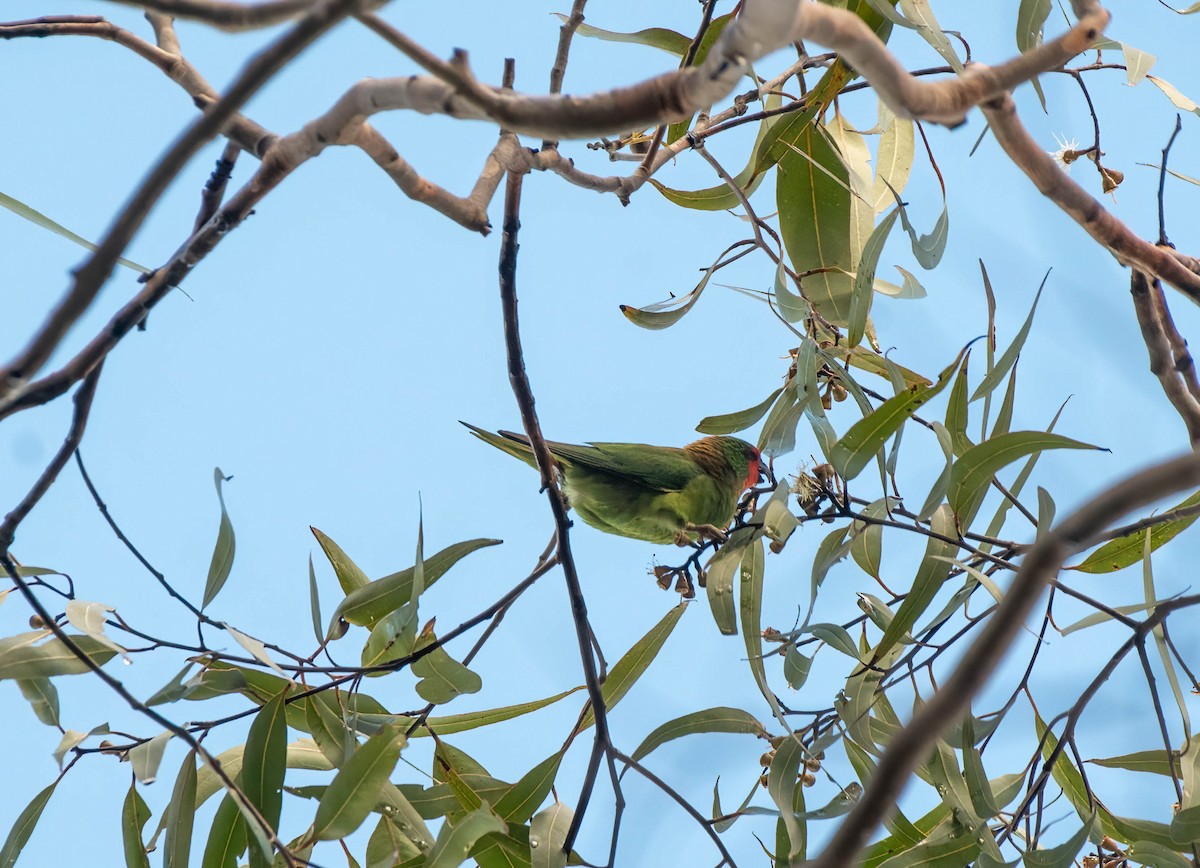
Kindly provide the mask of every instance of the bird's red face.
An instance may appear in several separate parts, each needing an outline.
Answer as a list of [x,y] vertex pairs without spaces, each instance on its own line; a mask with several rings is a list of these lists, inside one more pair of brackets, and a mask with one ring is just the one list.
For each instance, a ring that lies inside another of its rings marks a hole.
[[761,456],[758,449],[751,447],[746,454],[748,461],[748,475],[742,486],[743,490],[754,487],[762,478],[762,469]]

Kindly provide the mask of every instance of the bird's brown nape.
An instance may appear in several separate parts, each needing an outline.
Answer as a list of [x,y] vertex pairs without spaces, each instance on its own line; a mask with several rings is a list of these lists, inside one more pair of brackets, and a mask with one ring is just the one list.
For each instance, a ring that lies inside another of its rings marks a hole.
[[682,448],[697,463],[706,474],[715,479],[726,479],[732,484],[742,482],[751,465],[757,461],[757,450],[749,444],[736,438],[724,436],[710,436],[694,442]]

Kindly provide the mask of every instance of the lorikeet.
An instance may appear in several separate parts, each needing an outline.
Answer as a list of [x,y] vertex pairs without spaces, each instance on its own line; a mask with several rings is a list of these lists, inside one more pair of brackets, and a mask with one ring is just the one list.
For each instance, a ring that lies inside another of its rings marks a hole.
[[[698,533],[718,536],[733,518],[740,494],[759,480],[761,458],[758,449],[744,440],[727,436],[709,436],[681,448],[625,443],[596,443],[577,445],[548,441],[548,447],[558,463],[566,499],[584,521],[605,532],[660,543],[685,542]],[[506,431],[494,433],[463,422],[478,438],[536,467],[535,458],[526,436]]]

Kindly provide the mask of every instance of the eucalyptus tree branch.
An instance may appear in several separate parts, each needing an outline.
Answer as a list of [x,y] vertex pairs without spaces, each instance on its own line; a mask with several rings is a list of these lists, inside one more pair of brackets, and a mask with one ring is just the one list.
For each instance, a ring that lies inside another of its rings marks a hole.
[[239,31],[261,28],[285,22],[314,9],[321,0],[266,0],[262,2],[226,2],[222,0],[111,0],[111,2],[143,8],[176,17],[201,21],[222,30]]
[[[1131,280],[1131,294],[1137,319],[1148,354],[1150,370],[1159,381],[1165,395],[1184,423],[1193,449],[1200,449],[1200,400],[1189,391],[1178,368],[1179,362],[1173,357],[1171,343],[1167,336],[1167,327],[1162,316],[1170,317],[1159,280],[1150,280],[1139,270],[1133,269]],[[1185,357],[1185,364],[1190,369],[1194,368],[1189,352]]]
[[842,822],[826,849],[813,864],[813,868],[830,868],[854,864],[874,829],[888,816],[916,764],[926,757],[941,733],[957,721],[1004,656],[1044,588],[1052,581],[1066,558],[1092,541],[1103,529],[1129,511],[1152,503],[1164,497],[1200,484],[1200,457],[1189,455],[1159,463],[1108,488],[1048,531],[1030,548],[1008,592],[947,681],[925,704],[915,711],[909,724],[895,734],[862,798]]
[[562,568],[569,598],[589,700],[592,707],[595,729],[593,745],[580,795],[563,844],[563,851],[569,854],[577,836],[588,806],[601,760],[612,755],[613,750],[595,657],[591,646],[592,636],[585,600],[570,546],[569,533],[570,521],[566,513],[566,501],[559,488],[555,461],[542,433],[533,395],[524,364],[517,305],[516,284],[520,199],[523,175],[511,171],[507,183],[499,269],[507,363],[510,382],[549,502],[556,529],[557,557]]
[[1170,248],[1156,246],[1139,237],[1066,174],[1050,156],[1038,146],[1018,118],[1012,97],[1005,94],[983,105],[982,109],[997,140],[1009,157],[1030,179],[1042,194],[1053,201],[1090,235],[1113,254],[1122,265],[1130,266],[1171,284],[1196,303],[1200,304],[1200,275],[1191,269],[1195,260]]
[[7,554],[14,539],[17,528],[50,488],[67,462],[76,451],[84,433],[102,366],[98,365],[88,372],[74,399],[75,406],[69,431],[58,451],[19,504],[8,513],[0,524],[0,554]]
[[[973,68],[958,78],[930,83],[911,77],[856,15],[819,4],[747,0],[740,16],[725,29],[701,65],[657,76],[633,87],[617,88],[588,97],[520,95],[477,82],[462,51],[449,62],[440,61],[395,29],[364,11],[378,3],[367,0],[321,0],[287,33],[253,60],[220,100],[196,83],[194,97],[206,110],[147,177],[93,254],[76,273],[73,285],[29,344],[0,371],[0,415],[20,395],[92,300],[163,190],[198,148],[237,119],[237,110],[283,65],[343,17],[354,14],[436,76],[364,81],[352,88],[324,115],[284,142],[270,142],[258,180],[271,182],[330,143],[355,144],[365,149],[407,194],[452,217],[489,200],[505,167],[489,164],[465,203],[419,177],[365,120],[374,112],[399,109],[494,121],[510,132],[534,134],[547,139],[601,135],[617,129],[660,124],[688,117],[725,97],[739,81],[748,63],[786,44],[808,37],[835,48],[861,71],[898,113],[952,124],[960,122],[968,107],[1000,94],[1038,72],[1057,67],[1092,44],[1109,18],[1097,4],[1076,3],[1082,19],[1067,33],[994,68]],[[643,167],[617,189],[622,200],[664,161],[683,149],[663,148],[653,166]],[[481,208],[459,222],[483,232],[488,227]],[[137,47],[162,67],[176,63],[178,56],[160,48],[161,56]],[[151,4],[157,11],[179,14],[185,2]],[[239,144],[257,154],[264,143],[238,140]],[[152,16],[161,37],[168,24]],[[1193,275],[1198,294],[1200,298],[1200,275]],[[226,8],[200,2],[200,8]],[[196,2],[181,11],[195,12]],[[174,48],[173,35],[163,43]]]
[[21,393],[31,377],[41,369],[69,330],[90,306],[127,246],[167,187],[195,153],[222,130],[244,104],[276,73],[314,41],[363,4],[367,0],[321,0],[288,31],[251,59],[223,97],[214,103],[190,126],[151,170],[119,213],[93,253],[73,275],[72,285],[25,347],[0,370],[0,409]]

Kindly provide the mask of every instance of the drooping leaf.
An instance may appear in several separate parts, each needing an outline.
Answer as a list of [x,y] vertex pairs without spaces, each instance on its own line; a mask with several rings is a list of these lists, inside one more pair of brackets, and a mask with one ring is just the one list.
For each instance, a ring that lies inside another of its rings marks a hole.
[[849,313],[847,342],[849,346],[856,346],[860,343],[865,332],[874,292],[875,277],[879,258],[898,215],[898,210],[893,209],[874,229],[866,242],[857,266]]
[[623,304],[619,306],[622,313],[634,324],[646,329],[657,330],[668,328],[680,320],[697,302],[715,271],[716,263],[709,267],[699,282],[691,291],[680,297],[673,297],[665,301],[639,308]]
[[168,742],[175,734],[169,730],[165,730],[152,738],[137,745],[128,752],[128,759],[132,768],[135,780],[144,784],[149,784],[155,781]]
[[319,840],[333,840],[347,836],[358,828],[378,803],[381,792],[400,756],[401,742],[398,731],[392,727],[384,727],[354,752],[334,778],[320,801],[313,824],[313,835]]
[[[96,245],[80,236],[26,204],[0,192],[0,206],[35,224],[67,239],[80,246],[92,251],[97,249]],[[119,258],[116,263],[144,275],[150,273],[150,269],[144,266],[125,258]]]
[[794,736],[784,739],[777,749],[768,769],[768,793],[779,810],[781,824],[786,831],[788,852],[776,854],[780,861],[790,865],[806,845],[807,831],[801,812],[797,812],[794,803],[795,793],[799,787],[798,782],[799,771],[806,753]]
[[879,453],[887,439],[922,405],[942,391],[964,358],[968,348],[964,348],[952,364],[942,371],[936,384],[928,387],[916,386],[883,402],[875,411],[856,422],[841,438],[832,451],[831,462],[842,479],[851,480]]
[[237,804],[228,793],[222,800],[215,814],[210,828],[203,855],[202,868],[237,868],[241,856],[248,846],[247,827]]
[[55,791],[58,779],[37,794],[16,818],[3,845],[0,849],[0,868],[13,868],[21,852],[31,836],[49,800]]
[[[607,678],[601,687],[606,710],[611,710],[625,695],[648,668],[671,634],[686,608],[686,604],[679,604],[668,611],[664,617],[641,638],[611,667]],[[580,732],[594,724],[594,713],[589,709],[585,714],[579,728]]]
[[151,811],[137,790],[135,783],[131,781],[129,790],[123,804],[121,818],[122,841],[126,868],[149,868],[149,858],[142,838],[143,828],[151,815]]
[[[251,724],[244,750],[240,781],[245,796],[256,808],[272,829],[278,829],[282,806],[282,790],[286,769],[287,743],[286,709],[285,702],[287,693],[284,689],[260,709]],[[250,847],[250,861],[252,868],[270,865],[271,852],[260,847]]]
[[227,511],[223,495],[223,483],[233,477],[225,477],[219,467],[214,469],[214,481],[219,501],[221,515],[217,537],[211,559],[203,596],[201,609],[205,608],[213,600],[223,587],[230,574],[235,554],[235,536],[232,524]]
[[826,319],[837,326],[848,323],[853,285],[850,275],[854,266],[850,237],[852,191],[849,172],[825,130],[816,124],[810,124],[790,144],[790,148],[780,161],[776,185],[781,234],[794,270],[803,275],[806,297]]
[[680,716],[659,726],[648,735],[631,755],[634,760],[641,760],[664,743],[689,735],[704,733],[732,733],[751,734],[765,737],[767,732],[762,723],[746,711],[729,707],[715,707]]
[[18,686],[23,696],[30,704],[37,718],[43,723],[49,726],[60,727],[58,692],[50,678],[36,676],[29,678],[17,679]]
[[170,800],[164,815],[166,834],[164,861],[164,868],[187,868],[189,858],[197,801],[196,751],[191,749],[185,757],[175,783]]
[[706,595],[715,624],[723,635],[737,635],[736,607],[737,602],[734,592],[734,579],[740,565],[742,553],[750,541],[753,534],[749,529],[739,529],[711,560],[706,569]]
[[[577,35],[608,41],[644,45],[662,50],[681,57],[686,53],[691,43],[691,39],[683,34],[664,28],[650,28],[626,33],[607,30],[583,23],[576,30]],[[552,13],[564,23],[568,20],[566,14]]]
[[1039,287],[1027,318],[1010,345],[1001,356],[994,366],[985,376],[970,398],[972,402],[992,392],[1000,383],[1016,363],[1030,330],[1040,297],[1050,272],[1047,272]]
[[[952,555],[956,549],[954,545],[934,536],[929,536],[925,553],[911,588],[872,654],[873,664],[889,652],[911,629],[929,606],[949,574],[950,564],[944,559]],[[953,538],[955,533],[953,515],[948,505],[943,505],[934,512],[931,519],[931,530],[942,536]]]

